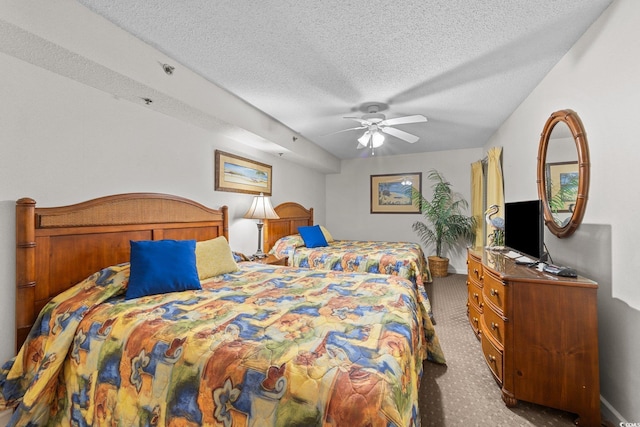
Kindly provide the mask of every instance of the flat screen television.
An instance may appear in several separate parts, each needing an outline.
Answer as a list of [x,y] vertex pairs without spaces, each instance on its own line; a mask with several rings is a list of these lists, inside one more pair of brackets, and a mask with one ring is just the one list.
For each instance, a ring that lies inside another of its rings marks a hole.
[[505,204],[504,221],[505,219],[505,245],[536,260],[544,261],[546,258],[544,248],[544,213],[541,200],[531,200],[527,201],[511,202]]

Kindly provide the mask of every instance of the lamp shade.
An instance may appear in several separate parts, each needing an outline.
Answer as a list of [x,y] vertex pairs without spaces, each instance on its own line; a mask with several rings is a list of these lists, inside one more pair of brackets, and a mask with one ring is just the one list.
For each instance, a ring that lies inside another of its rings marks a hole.
[[368,144],[372,133],[367,130],[359,139],[358,137],[358,141],[362,146],[366,147]]
[[383,145],[385,138],[383,134],[377,131],[372,134],[371,144],[372,143],[372,148],[377,148]]
[[253,201],[251,206],[244,216],[244,218],[255,219],[278,219],[279,217],[274,210],[271,203],[269,196],[264,196],[262,192],[260,195],[254,197]]

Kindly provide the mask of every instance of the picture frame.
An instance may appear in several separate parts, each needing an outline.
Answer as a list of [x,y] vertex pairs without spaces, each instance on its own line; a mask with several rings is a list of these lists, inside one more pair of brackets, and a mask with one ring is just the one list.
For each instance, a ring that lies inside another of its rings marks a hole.
[[579,181],[579,166],[577,160],[568,162],[546,163],[546,168],[547,192],[547,198],[550,202],[553,212],[572,212],[572,205],[575,205],[577,198],[577,193]]
[[370,175],[370,213],[375,214],[421,214],[420,208],[413,204],[407,182],[417,191],[422,192],[422,172],[413,172],[409,173],[401,173],[378,175]]
[[262,193],[266,196],[271,196],[272,190],[272,166],[259,162],[219,150],[215,150],[215,191],[222,191],[252,194],[258,194]]

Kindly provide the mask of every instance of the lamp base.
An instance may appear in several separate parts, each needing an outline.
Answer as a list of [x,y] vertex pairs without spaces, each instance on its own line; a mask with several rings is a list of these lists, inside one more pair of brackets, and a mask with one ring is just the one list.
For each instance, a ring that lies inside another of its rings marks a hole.
[[256,252],[253,256],[254,259],[257,258],[259,259],[264,258],[268,255],[264,253],[262,249],[262,232],[263,224],[261,219],[257,224],[258,230],[258,247]]

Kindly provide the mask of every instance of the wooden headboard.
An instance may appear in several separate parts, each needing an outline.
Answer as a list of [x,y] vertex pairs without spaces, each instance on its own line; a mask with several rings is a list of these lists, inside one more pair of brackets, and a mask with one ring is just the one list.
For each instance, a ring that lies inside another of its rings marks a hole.
[[274,208],[280,219],[264,219],[264,232],[263,230],[265,253],[270,250],[278,239],[285,236],[298,233],[297,228],[300,226],[308,226],[313,225],[313,208],[306,209],[300,204],[293,202],[286,202],[279,205]]
[[226,205],[215,211],[196,202],[176,196],[151,193],[130,193],[104,197],[69,206],[40,208],[32,198],[22,198],[16,203],[16,344],[18,350],[25,340],[39,312],[49,300],[102,268],[129,261],[130,253],[130,240],[191,239],[206,240],[223,235],[228,239],[228,218]]

